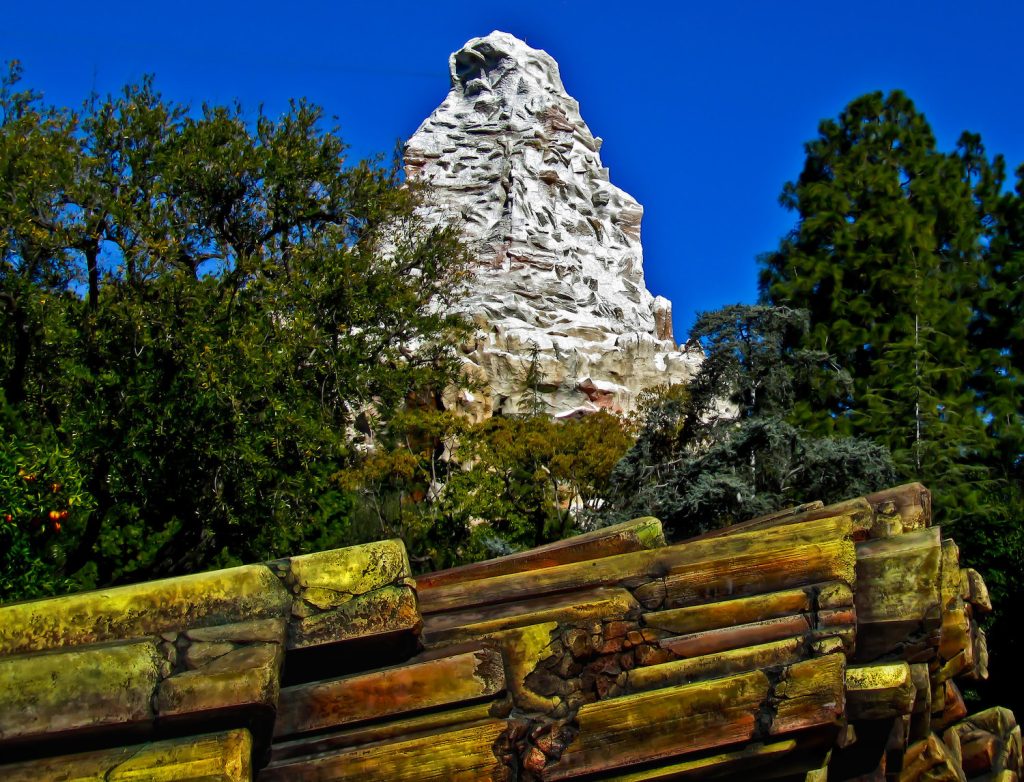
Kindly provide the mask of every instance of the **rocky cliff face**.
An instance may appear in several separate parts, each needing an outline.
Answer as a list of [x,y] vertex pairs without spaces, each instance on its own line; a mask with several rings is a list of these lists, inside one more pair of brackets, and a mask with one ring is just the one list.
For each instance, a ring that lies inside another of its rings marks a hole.
[[446,400],[475,418],[522,411],[527,399],[540,401],[548,413],[559,416],[602,409],[628,409],[644,387],[691,379],[702,356],[678,349],[672,335],[670,302],[652,296],[644,284],[640,227],[643,209],[632,197],[610,183],[599,153],[601,144],[581,118],[578,103],[565,92],[555,60],[510,35],[498,32],[471,41],[450,57],[451,90],[445,100],[420,127],[405,148],[408,177],[426,180],[433,186],[433,199],[425,211],[428,222],[456,219],[478,262],[476,281],[460,307],[479,326],[476,342],[465,347],[468,372],[484,382],[485,391]]

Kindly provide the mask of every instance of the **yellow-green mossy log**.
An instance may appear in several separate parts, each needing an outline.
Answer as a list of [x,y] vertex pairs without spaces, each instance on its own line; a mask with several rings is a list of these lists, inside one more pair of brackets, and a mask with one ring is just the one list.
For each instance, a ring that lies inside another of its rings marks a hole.
[[153,718],[153,694],[163,675],[169,672],[169,664],[159,652],[154,641],[142,641],[0,658],[0,742],[5,744],[47,735],[57,736],[66,732],[150,722]]
[[262,707],[271,713],[276,707],[280,687],[279,674],[285,651],[280,644],[257,643],[231,650],[195,669],[182,672],[161,682],[157,696],[158,714],[161,719],[172,717],[202,718],[205,714],[242,707]]
[[160,635],[164,632],[268,618],[287,616],[292,604],[291,595],[266,565],[249,565],[240,567],[52,598],[0,606],[0,655],[18,654],[109,641]]
[[911,666],[902,662],[848,667],[846,677],[847,715],[851,720],[878,719],[889,719],[911,714],[915,706],[917,691],[912,675]]
[[385,586],[401,584],[411,585],[411,570],[403,541],[394,539],[293,557],[287,560],[288,573],[287,582],[298,597],[320,610],[333,609],[359,596]]
[[422,623],[418,610],[414,591],[409,586],[387,586],[354,597],[334,609],[294,619],[290,627],[288,648],[298,649],[384,635],[411,633],[419,634]]
[[404,545],[400,540],[386,540],[352,547],[300,556],[273,563],[295,596],[288,642],[288,649],[298,649],[373,636],[419,632],[421,625],[408,558]]
[[503,764],[494,753],[494,747],[509,725],[505,720],[488,720],[466,727],[436,731],[420,736],[376,743],[337,752],[320,757],[287,761],[267,767],[259,775],[260,782],[334,782],[380,780],[391,782],[502,782],[513,779],[511,769]]
[[252,740],[248,730],[240,729],[222,733],[187,737],[145,744],[30,761],[0,767],[0,779],[10,782],[249,782],[252,776],[251,758]]
[[462,611],[454,611],[428,615],[424,619],[424,645],[431,646],[471,641],[502,630],[554,621],[564,624],[575,624],[623,617],[639,610],[640,606],[626,589],[600,587],[561,595],[535,598],[492,606],[475,607]]

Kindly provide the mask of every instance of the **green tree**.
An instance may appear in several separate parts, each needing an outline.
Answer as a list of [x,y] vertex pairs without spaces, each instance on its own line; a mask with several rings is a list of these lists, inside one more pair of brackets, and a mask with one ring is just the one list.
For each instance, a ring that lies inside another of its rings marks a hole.
[[[414,394],[431,393],[458,379],[456,350],[466,324],[445,312],[467,276],[467,259],[452,230],[425,230],[416,218],[418,192],[402,185],[399,167],[370,162],[347,165],[344,146],[334,131],[323,128],[320,108],[298,101],[282,118],[246,122],[240,107],[206,106],[198,113],[164,102],[148,80],[105,100],[92,99],[80,113],[47,106],[32,91],[20,91],[15,67],[0,90],[0,188],[4,193],[0,249],[0,381],[9,409],[5,433],[17,422],[18,445],[5,453],[4,470],[34,470],[60,456],[65,485],[81,485],[81,498],[49,566],[48,583],[86,586],[142,579],[351,542],[355,497],[340,478],[355,458],[354,423],[365,410],[384,423]],[[20,594],[12,576],[0,597]],[[11,495],[28,519],[38,512]],[[17,487],[18,472],[4,478]]]
[[[1021,411],[1021,193],[1003,193],[1004,165],[1000,156],[988,158],[978,136],[964,132],[952,152],[939,151],[927,121],[904,94],[869,94],[852,102],[836,120],[822,121],[817,138],[806,144],[807,159],[799,179],[785,186],[781,201],[798,215],[796,225],[774,252],[762,256],[761,289],[764,302],[808,308],[812,329],[792,344],[804,348],[829,350],[853,377],[848,391],[819,384],[804,394],[793,421],[813,432],[836,431],[864,436],[890,448],[902,479],[922,480],[934,493],[938,522],[953,524],[966,561],[981,570],[1004,612],[990,628],[993,650],[1020,648],[1019,631],[1004,610],[1018,601],[1024,556],[1024,537],[1020,525],[1024,422]],[[1007,665],[1001,680],[1014,679]]]
[[964,133],[954,153],[940,153],[926,120],[904,94],[869,94],[852,102],[836,119],[821,122],[818,137],[806,145],[807,158],[799,180],[785,185],[781,203],[798,214],[797,224],[775,252],[762,256],[761,290],[766,303],[807,308],[811,329],[800,345],[830,352],[853,379],[849,389],[824,386],[804,397],[793,420],[812,431],[864,435],[889,447],[902,476],[934,485],[947,509],[978,509],[985,504],[985,425],[970,383],[979,366],[968,337],[977,302],[975,293],[985,268],[985,218],[1001,185],[1002,161],[988,162],[977,137]]
[[[647,401],[636,444],[614,469],[610,500],[602,515],[604,523],[649,513],[668,523],[676,539],[809,500],[835,501],[881,488],[893,482],[894,470],[885,449],[856,438],[811,437],[788,421],[802,387],[807,387],[829,362],[822,352],[788,348],[807,328],[807,313],[782,307],[736,305],[700,315],[691,335],[703,343],[707,355],[696,377],[685,391],[671,387]],[[844,373],[829,368],[829,383],[840,388],[847,380]]]
[[561,422],[542,414],[491,418],[473,425],[459,415],[430,408],[412,408],[391,420],[375,447],[347,477],[348,485],[373,510],[375,535],[400,535],[406,540],[412,561],[424,569],[437,569],[534,546],[570,535],[604,503],[612,469],[632,442],[620,418],[605,411]]

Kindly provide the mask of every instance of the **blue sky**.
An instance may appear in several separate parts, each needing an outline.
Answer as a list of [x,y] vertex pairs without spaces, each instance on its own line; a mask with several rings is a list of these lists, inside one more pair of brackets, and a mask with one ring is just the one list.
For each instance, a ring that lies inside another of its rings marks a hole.
[[843,3],[797,0],[679,3],[478,0],[474,1],[283,3],[87,3],[7,1],[0,31],[0,60],[21,59],[27,82],[54,103],[77,105],[94,89],[103,94],[151,72],[165,97],[194,105],[239,99],[246,108],[280,114],[290,97],[306,96],[336,116],[354,156],[391,151],[397,140],[407,138],[447,93],[447,55],[469,39],[501,28],[548,52],[560,63],[565,88],[580,102],[583,118],[605,142],[601,153],[613,181],[645,205],[643,236],[648,288],[674,302],[677,339],[684,336],[697,311],[756,298],[756,254],[772,249],[795,220],[776,204],[784,182],[800,174],[803,143],[814,136],[819,119],[835,115],[854,97],[873,90],[904,89],[930,120],[942,148],[950,149],[962,129],[980,133],[989,151],[1004,153],[1011,170],[1024,162],[1024,55],[1024,1],[864,0]]

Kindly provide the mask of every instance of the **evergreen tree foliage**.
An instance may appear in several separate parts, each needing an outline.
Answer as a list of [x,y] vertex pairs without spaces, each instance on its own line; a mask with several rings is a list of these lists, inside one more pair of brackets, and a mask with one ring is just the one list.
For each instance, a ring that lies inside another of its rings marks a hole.
[[[834,501],[891,485],[895,472],[885,449],[862,440],[810,436],[789,422],[799,388],[808,386],[828,362],[823,352],[789,348],[807,329],[807,313],[783,307],[736,305],[700,316],[691,335],[705,346],[706,358],[690,387],[682,391],[670,388],[646,403],[636,444],[614,469],[610,501],[602,514],[605,522],[640,515],[655,515],[670,525],[674,537],[684,537],[809,500]],[[838,387],[848,381],[843,372],[829,369],[829,382]]]
[[[903,93],[869,94],[854,101],[834,120],[822,121],[817,138],[806,144],[807,159],[799,179],[786,185],[780,200],[797,215],[797,224],[776,250],[762,257],[761,290],[765,303],[806,308],[810,314],[810,331],[791,344],[796,348],[829,350],[852,375],[848,390],[823,384],[803,395],[792,420],[812,432],[834,431],[868,437],[891,450],[902,480],[920,480],[934,491],[937,521],[952,529],[967,561],[982,571],[999,609],[990,630],[994,671],[1021,642],[1017,623],[1007,613],[1019,600],[1024,568],[1022,469],[1024,462],[1024,419],[1022,415],[1022,230],[1021,183],[1013,194],[1004,192],[1004,163],[999,156],[988,158],[978,136],[964,132],[953,152],[940,152],[926,120]],[[1015,706],[1024,701],[1020,690],[1008,696]],[[1014,678],[1008,666],[1001,671],[1001,681]]]
[[798,213],[797,225],[774,252],[762,257],[761,290],[766,303],[807,308],[811,327],[801,346],[830,352],[853,379],[848,388],[826,386],[802,398],[793,420],[810,431],[862,435],[888,446],[903,477],[921,480],[943,492],[939,507],[981,510],[990,491],[983,463],[987,447],[985,425],[971,382],[980,366],[969,337],[985,263],[986,216],[1001,185],[1002,161],[987,162],[978,138],[964,133],[954,153],[940,153],[926,120],[904,94],[869,94],[852,102],[837,119],[821,122],[818,138],[806,144],[807,159],[799,179],[784,186],[782,204]]

